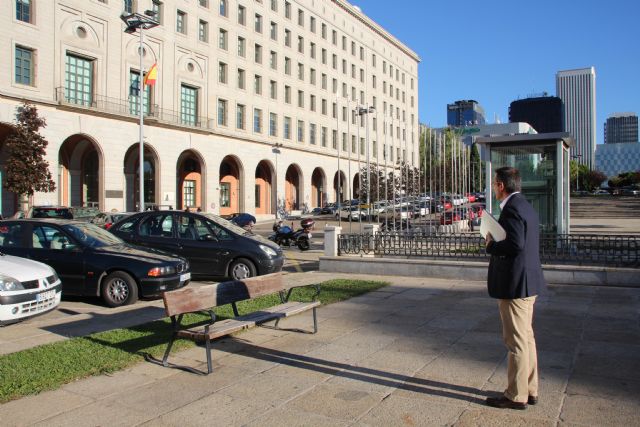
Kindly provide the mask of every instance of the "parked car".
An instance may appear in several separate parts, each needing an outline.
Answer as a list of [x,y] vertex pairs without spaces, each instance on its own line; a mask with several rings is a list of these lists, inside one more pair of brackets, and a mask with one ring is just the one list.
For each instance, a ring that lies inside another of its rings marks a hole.
[[145,297],[158,296],[161,292],[184,287],[190,282],[191,276],[188,262],[184,259],[156,250],[132,246],[111,233],[92,224],[73,220],[29,219],[0,221],[0,238],[2,245],[2,252],[17,256],[26,257],[47,264],[57,272],[62,282],[64,294],[88,296],[101,296],[107,305],[112,307],[130,304],[136,301],[139,295]]
[[640,196],[640,190],[636,188],[632,187],[623,187],[620,194],[626,196]]
[[94,217],[100,213],[100,210],[96,207],[72,207],[73,219],[81,221],[91,222]]
[[112,226],[109,231],[128,242],[149,248],[155,248],[176,254],[187,259],[191,266],[191,272],[194,276],[205,277],[229,277],[236,280],[281,271],[284,261],[284,256],[280,247],[266,238],[252,233],[214,214],[177,211],[146,211],[125,218]]
[[448,210],[450,211],[445,211],[440,217],[440,224],[442,225],[446,225],[453,224],[453,222],[462,220],[462,217],[459,211],[455,210]]
[[42,263],[28,259],[0,253],[0,325],[12,323],[49,312],[59,305],[61,297],[61,282],[56,273],[52,268]]
[[99,213],[92,218],[90,222],[98,226],[107,230],[115,223],[120,220],[126,217],[134,214],[136,212],[103,212]]
[[349,220],[353,221],[366,220],[366,212],[362,210],[356,206],[350,206],[352,207],[347,207],[340,209],[340,211],[335,213],[336,220],[340,219],[348,221]]
[[24,217],[29,218],[51,218],[72,219],[74,218],[73,214],[73,210],[71,207],[63,206],[32,206]]

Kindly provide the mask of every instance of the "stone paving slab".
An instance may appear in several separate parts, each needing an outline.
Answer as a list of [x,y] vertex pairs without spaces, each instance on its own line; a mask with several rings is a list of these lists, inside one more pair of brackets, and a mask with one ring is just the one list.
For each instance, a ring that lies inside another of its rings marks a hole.
[[[206,377],[145,362],[114,374],[91,377],[51,391],[0,405],[0,425],[92,426],[111,425],[174,426],[194,425],[309,426],[447,425],[462,426],[565,426],[636,425],[640,415],[640,346],[636,338],[640,308],[640,289],[553,286],[537,301],[534,324],[539,348],[540,382],[540,403],[523,411],[502,410],[486,407],[484,399],[501,391],[506,384],[506,352],[501,342],[497,304],[487,296],[484,283],[455,281],[382,277],[367,277],[391,281],[393,285],[371,294],[318,309],[319,325],[318,335],[260,327],[213,343],[214,372]],[[206,356],[202,346],[171,354],[170,361],[202,369],[206,368]],[[310,328],[311,318],[305,314],[281,321],[281,328]],[[8,333],[1,340],[12,343]]]

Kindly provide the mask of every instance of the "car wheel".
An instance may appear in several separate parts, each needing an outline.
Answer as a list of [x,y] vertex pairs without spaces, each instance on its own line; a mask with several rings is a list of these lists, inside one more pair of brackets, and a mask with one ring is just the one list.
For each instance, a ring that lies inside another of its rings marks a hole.
[[237,258],[231,265],[229,269],[229,276],[234,280],[243,280],[250,277],[256,276],[257,273],[254,264],[246,258]]
[[138,298],[138,288],[134,279],[127,273],[121,271],[117,271],[110,274],[103,280],[101,289],[102,297],[108,307],[116,307],[134,303]]

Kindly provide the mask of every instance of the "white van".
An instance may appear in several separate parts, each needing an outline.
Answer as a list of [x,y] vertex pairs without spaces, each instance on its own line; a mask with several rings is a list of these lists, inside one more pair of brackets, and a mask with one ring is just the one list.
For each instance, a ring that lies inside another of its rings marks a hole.
[[24,258],[4,254],[0,253],[0,325],[11,323],[48,312],[54,309],[59,305],[61,297],[61,282],[57,274],[52,268],[45,264]]

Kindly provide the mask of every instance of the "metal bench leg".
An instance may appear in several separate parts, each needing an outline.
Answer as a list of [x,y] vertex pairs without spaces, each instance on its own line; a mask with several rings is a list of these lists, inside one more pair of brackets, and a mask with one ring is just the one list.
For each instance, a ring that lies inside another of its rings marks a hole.
[[208,335],[205,340],[206,352],[207,359],[208,373],[209,375],[212,371],[211,349],[210,340]]
[[174,332],[171,337],[166,350],[163,357],[162,363],[164,367],[168,367],[168,362],[167,362],[169,354],[176,337],[177,337],[177,333]]
[[314,334],[317,333],[318,329],[317,322],[316,307],[313,307],[312,311],[314,326]]

